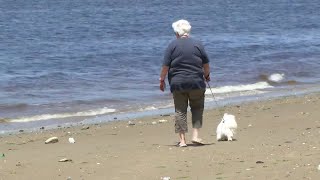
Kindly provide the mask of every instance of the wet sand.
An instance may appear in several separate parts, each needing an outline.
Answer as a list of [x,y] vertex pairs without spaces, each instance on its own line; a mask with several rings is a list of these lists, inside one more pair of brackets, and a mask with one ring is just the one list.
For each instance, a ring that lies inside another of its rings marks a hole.
[[[131,121],[136,125],[128,125],[128,121],[120,121],[103,124],[89,125],[86,129],[81,126],[51,130],[42,130],[38,132],[13,134],[0,137],[0,180],[30,180],[55,179],[92,180],[159,180],[163,177],[169,177],[173,180],[180,179],[192,180],[235,179],[280,179],[319,179],[320,172],[317,168],[320,163],[320,115],[320,93],[297,97],[284,97],[284,98],[224,107],[219,109],[206,110],[204,116],[204,125],[200,134],[207,144],[203,146],[195,146],[190,141],[191,133],[187,134],[188,147],[184,148],[175,147],[177,136],[174,132],[174,127],[173,115],[148,117]],[[238,126],[235,142],[217,142],[215,130],[224,112],[235,114]],[[44,144],[45,140],[53,136],[58,137],[59,142],[51,144]],[[72,144],[68,142],[68,137],[73,137],[77,143]],[[64,158],[71,160],[66,162],[57,162]],[[160,124],[159,120],[168,120]]]

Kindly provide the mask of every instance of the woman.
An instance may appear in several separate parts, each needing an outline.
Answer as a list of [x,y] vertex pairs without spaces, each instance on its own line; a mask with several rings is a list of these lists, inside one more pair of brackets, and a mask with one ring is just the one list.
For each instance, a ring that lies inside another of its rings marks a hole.
[[199,130],[202,126],[204,103],[204,95],[206,87],[205,80],[210,81],[210,73],[209,60],[203,46],[200,42],[193,39],[189,36],[190,34],[191,26],[189,22],[185,20],[180,20],[173,23],[172,26],[176,36],[176,39],[170,43],[166,50],[160,77],[160,90],[164,92],[165,86],[165,78],[168,73],[168,80],[170,85],[170,89],[173,94],[175,109],[175,132],[178,133],[180,140],[178,144],[179,147],[187,147],[185,135],[188,131],[187,120],[187,112],[188,104],[190,105],[192,116],[192,123],[193,129],[192,142],[196,144],[203,144],[202,140],[199,137]]

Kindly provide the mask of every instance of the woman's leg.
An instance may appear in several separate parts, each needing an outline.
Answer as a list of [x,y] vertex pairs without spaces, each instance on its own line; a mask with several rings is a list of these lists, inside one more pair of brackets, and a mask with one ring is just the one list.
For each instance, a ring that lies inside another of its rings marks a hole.
[[180,132],[178,133],[179,135],[179,146],[183,146],[186,145],[185,134],[184,132]]
[[175,132],[179,134],[180,144],[181,145],[185,145],[186,143],[185,137],[185,133],[188,132],[187,119],[188,98],[188,94],[184,92],[176,91],[174,91],[173,94],[174,103],[175,107]]
[[202,140],[199,137],[199,130],[202,126],[203,119],[204,101],[205,95],[204,97],[205,90],[193,90],[189,92],[189,99],[192,116],[192,121],[193,131],[192,140],[198,142]]

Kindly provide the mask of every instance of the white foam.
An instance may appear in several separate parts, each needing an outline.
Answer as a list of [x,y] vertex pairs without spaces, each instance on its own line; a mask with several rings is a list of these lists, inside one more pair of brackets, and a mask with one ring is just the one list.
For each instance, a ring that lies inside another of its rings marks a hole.
[[283,74],[275,73],[273,74],[271,74],[268,78],[269,81],[274,82],[281,82],[284,78],[284,74],[282,73]]
[[139,111],[146,111],[157,110],[157,108],[153,106],[149,106],[145,108],[140,108]]
[[170,108],[174,106],[174,104],[173,103],[169,103],[165,105],[163,105],[160,107],[158,107],[162,109],[166,108]]
[[164,104],[153,106],[149,106],[142,108],[139,109],[140,112],[145,111],[150,111],[162,109],[170,108],[174,106],[174,104],[172,103],[166,103],[164,106]]
[[14,119],[10,119],[9,122],[20,122],[18,123],[25,122],[37,121],[53,119],[65,118],[76,117],[93,116],[105,114],[117,111],[115,109],[111,109],[104,107],[104,108],[93,110],[86,111],[80,112],[69,113],[53,114],[45,114],[33,116],[27,117],[23,117]]
[[[273,86],[272,86],[266,82],[256,82],[258,83],[244,85],[228,86],[219,87],[215,88],[212,88],[212,92],[215,94],[224,93],[236,92],[243,91],[251,91],[260,89],[273,88]],[[211,94],[210,88],[209,90],[207,87],[205,94]]]

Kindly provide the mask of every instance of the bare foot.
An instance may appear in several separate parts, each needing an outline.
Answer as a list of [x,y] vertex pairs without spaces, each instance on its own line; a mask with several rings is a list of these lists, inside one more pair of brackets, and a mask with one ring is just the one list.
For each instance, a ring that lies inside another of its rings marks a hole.
[[192,143],[200,145],[204,145],[205,144],[201,138],[193,138],[192,142],[191,140]]
[[182,143],[180,142],[175,146],[180,147],[187,147],[187,144],[186,143]]

